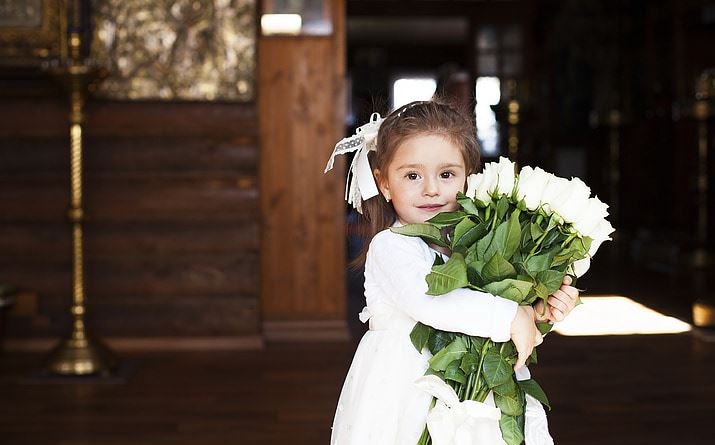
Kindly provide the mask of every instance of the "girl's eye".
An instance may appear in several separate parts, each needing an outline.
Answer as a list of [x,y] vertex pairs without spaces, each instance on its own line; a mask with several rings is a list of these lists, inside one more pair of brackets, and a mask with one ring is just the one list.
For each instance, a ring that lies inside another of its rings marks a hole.
[[446,179],[448,179],[456,175],[451,171],[446,171],[441,173],[440,174],[441,178]]
[[417,173],[411,172],[406,174],[406,177],[411,180],[417,180],[419,177]]

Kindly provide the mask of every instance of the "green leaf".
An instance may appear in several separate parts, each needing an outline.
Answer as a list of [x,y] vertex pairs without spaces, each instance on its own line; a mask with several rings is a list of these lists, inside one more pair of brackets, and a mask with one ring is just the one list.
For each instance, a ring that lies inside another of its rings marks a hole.
[[430,224],[408,224],[403,226],[389,228],[392,232],[407,236],[417,236],[423,239],[425,242],[435,244],[444,247],[449,247],[449,245],[443,240],[441,230]]
[[506,445],[521,445],[524,440],[524,433],[516,417],[504,414],[503,413],[499,422],[503,440],[508,444]]
[[481,350],[485,343],[486,343],[487,339],[483,337],[469,336],[470,341],[471,345],[470,351],[479,354],[481,353]]
[[456,334],[452,332],[443,331],[439,330],[433,330],[428,340],[427,346],[430,352],[434,355],[441,350],[450,344],[455,338]]
[[463,237],[465,233],[477,226],[478,224],[473,221],[469,218],[463,218],[455,227],[452,239],[452,248],[458,244],[459,240]]
[[592,243],[593,239],[587,236],[584,236],[582,239],[583,250],[584,252],[588,252],[590,251],[590,247]]
[[475,267],[468,266],[467,271],[468,279],[470,284],[478,287],[482,287],[485,282],[479,271]]
[[[537,350],[535,347],[532,351],[531,355],[528,357],[527,364],[537,364],[538,362]],[[539,329],[543,336],[544,333]]]
[[548,333],[552,330],[553,326],[553,324],[546,322],[537,322],[536,324],[537,328],[542,335],[544,335]]
[[488,349],[485,355],[482,368],[484,373],[484,377],[489,387],[493,388],[504,383],[513,376],[513,369],[493,346],[492,348]]
[[506,382],[493,388],[494,393],[504,396],[510,396],[516,399],[517,397],[517,385],[513,379],[508,379]]
[[521,416],[524,412],[524,408],[519,402],[515,393],[514,397],[495,394],[494,400],[496,405],[502,412],[504,414],[511,416]]
[[529,281],[525,281],[508,278],[500,281],[489,283],[483,286],[488,293],[512,300],[520,304],[526,300],[534,284]]
[[421,352],[423,348],[427,345],[431,334],[434,330],[433,328],[427,325],[417,322],[413,328],[410,334],[410,338],[417,351]]
[[444,371],[451,362],[455,360],[461,360],[462,356],[467,352],[467,347],[466,342],[463,336],[457,336],[449,345],[441,350],[429,360],[430,367],[438,371]]
[[466,382],[466,374],[460,369],[460,365],[462,360],[453,360],[447,367],[445,371],[445,380],[451,380],[463,384]]
[[477,246],[478,245],[474,244],[468,248],[465,257],[465,261],[466,261],[468,265],[472,265],[473,262],[478,261],[477,252]]
[[438,253],[435,254],[435,259],[433,263],[433,266],[436,266],[444,264],[444,259],[442,255]]
[[457,195],[457,201],[458,203],[466,213],[473,215],[479,215],[479,210],[472,199],[460,192]]
[[478,368],[479,361],[479,357],[475,353],[469,352],[463,356],[460,364],[460,368],[464,373],[468,374],[476,372]]
[[521,235],[521,226],[519,220],[520,211],[517,208],[511,215],[508,220],[505,239],[502,252],[504,258],[509,259],[512,257],[519,247]]
[[497,220],[501,221],[505,216],[509,208],[510,202],[509,198],[505,195],[504,195],[498,200],[496,210],[497,208]]
[[556,291],[562,285],[565,273],[559,271],[553,270],[543,270],[536,275],[537,281],[545,286],[547,290],[547,294],[549,295]]
[[545,393],[538,383],[533,379],[526,380],[520,381],[518,383],[522,390],[527,394],[533,397],[539,401],[544,405],[551,411],[551,407],[549,401]]
[[503,279],[516,277],[516,270],[512,264],[505,260],[501,253],[496,252],[484,266],[481,272],[481,275],[485,281],[490,283],[503,280]]
[[537,282],[533,289],[537,296],[542,299],[546,304],[547,297],[548,299],[549,294],[548,290],[545,285],[539,282]]
[[534,240],[538,240],[539,237],[543,235],[544,231],[539,224],[535,223],[531,223],[529,227],[530,229],[531,238]]
[[511,258],[518,248],[521,235],[521,227],[519,221],[519,211],[515,210],[507,221],[500,223],[494,231],[494,237],[483,256],[485,260],[489,259],[494,253],[499,252],[507,259]]
[[426,376],[429,375],[434,375],[440,378],[440,379],[444,381],[445,379],[445,375],[444,371],[438,371],[431,368],[428,368],[425,373],[424,375]]
[[469,248],[486,234],[488,229],[489,221],[484,221],[478,224],[465,217],[455,228],[454,234],[452,242],[453,250],[459,246],[463,246]]
[[545,237],[543,242],[542,243],[542,249],[547,249],[549,248],[559,240],[559,238],[563,238],[563,235],[557,230],[551,230]]
[[483,261],[490,259],[486,257],[486,253],[489,249],[495,236],[495,231],[490,231],[482,238],[477,242],[477,258]]
[[533,256],[525,261],[525,266],[529,272],[535,275],[542,271],[550,269],[553,259],[554,253],[549,251],[550,252],[542,252],[541,254]]
[[466,287],[469,283],[467,275],[467,267],[463,256],[459,253],[454,252],[445,264],[432,267],[431,272],[427,275],[426,280],[428,284],[427,295],[441,295],[458,288]]
[[452,212],[443,212],[439,213],[425,222],[429,223],[441,229],[447,227],[454,226],[464,219],[467,215],[464,211],[456,211]]
[[514,355],[516,352],[515,347],[512,341],[508,341],[506,342],[501,344],[500,349],[500,353],[502,357],[507,358]]

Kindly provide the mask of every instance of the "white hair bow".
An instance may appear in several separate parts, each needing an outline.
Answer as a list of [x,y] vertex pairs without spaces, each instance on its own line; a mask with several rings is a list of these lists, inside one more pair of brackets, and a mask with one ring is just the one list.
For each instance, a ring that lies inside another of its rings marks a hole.
[[371,115],[370,121],[357,129],[355,135],[343,139],[337,143],[330,157],[324,172],[326,173],[333,168],[334,158],[338,155],[357,151],[349,168],[347,178],[345,200],[362,214],[362,201],[366,200],[377,195],[378,191],[368,159],[368,152],[376,150],[378,131],[383,119],[378,112]]

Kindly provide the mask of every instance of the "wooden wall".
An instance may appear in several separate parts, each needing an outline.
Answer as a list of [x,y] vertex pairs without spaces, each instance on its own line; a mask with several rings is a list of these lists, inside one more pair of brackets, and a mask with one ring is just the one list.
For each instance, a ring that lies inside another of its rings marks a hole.
[[[259,226],[257,117],[254,104],[196,104],[91,102],[88,109],[85,150],[86,277],[90,328],[104,337],[165,337],[250,336],[259,334],[258,290],[259,258],[258,252]],[[6,336],[23,338],[56,336],[68,332],[71,285],[70,231],[65,216],[69,201],[69,150],[66,124],[67,106],[63,98],[3,99],[0,114],[0,280],[25,289],[9,320]]]
[[[329,7],[335,30],[331,36],[261,37],[258,49],[258,98],[256,104],[112,102],[91,100],[87,112],[85,148],[86,279],[90,330],[119,344],[125,339],[165,339],[169,342],[216,338],[263,339],[347,338],[345,311],[344,163],[340,160],[330,175],[322,173],[335,142],[344,136],[345,17],[344,0],[332,0]],[[68,332],[71,291],[71,240],[66,215],[69,202],[69,156],[66,99],[46,89],[32,97],[24,93],[0,99],[0,281],[24,289],[8,321],[6,336],[20,344],[27,339],[56,337]]]
[[342,160],[337,163],[337,168],[326,176],[322,173],[334,144],[344,136],[345,90],[345,24],[344,0],[332,0],[330,4],[334,30],[333,35],[324,37],[262,37],[259,42],[259,104],[261,151],[260,173],[262,226],[261,250],[262,272],[261,285],[262,305],[265,333],[268,338],[346,337],[345,312],[344,170]]

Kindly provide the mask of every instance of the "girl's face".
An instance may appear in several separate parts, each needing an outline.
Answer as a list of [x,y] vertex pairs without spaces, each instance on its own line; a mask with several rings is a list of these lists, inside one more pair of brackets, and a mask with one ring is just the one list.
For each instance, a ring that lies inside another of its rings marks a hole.
[[466,171],[465,162],[460,148],[441,135],[435,134],[424,134],[410,137],[399,145],[385,173],[378,170],[374,172],[382,194],[391,201],[400,222],[404,224],[423,223],[440,212],[457,210],[456,194],[464,189]]

